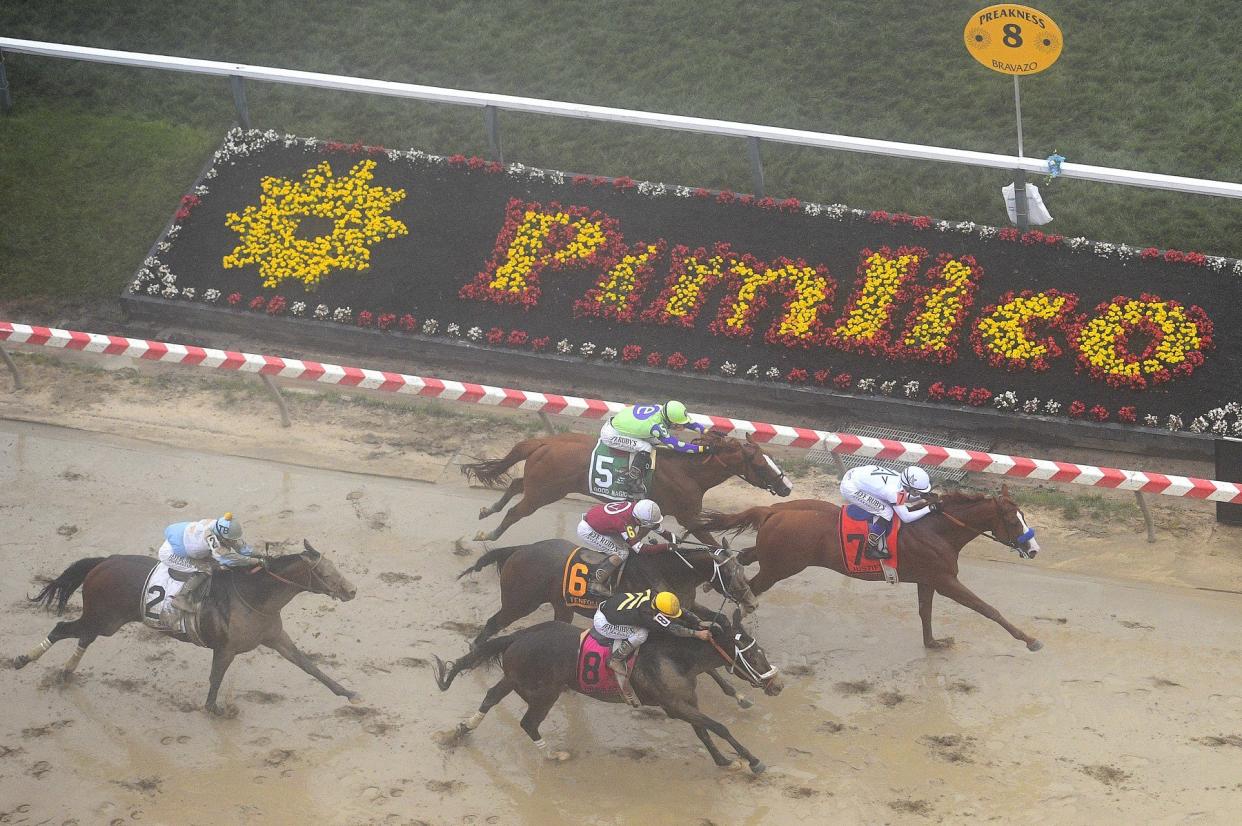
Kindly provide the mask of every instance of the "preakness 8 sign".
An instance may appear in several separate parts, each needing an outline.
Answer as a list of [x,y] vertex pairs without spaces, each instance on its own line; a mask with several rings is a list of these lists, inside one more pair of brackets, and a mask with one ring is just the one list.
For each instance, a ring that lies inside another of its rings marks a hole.
[[972,56],[983,65],[998,72],[1013,75],[1031,75],[1047,69],[1059,58],[1063,45],[1063,38],[1059,26],[1045,13],[1027,6],[1012,4],[998,4],[986,8],[973,15],[966,25],[964,32],[965,45]]

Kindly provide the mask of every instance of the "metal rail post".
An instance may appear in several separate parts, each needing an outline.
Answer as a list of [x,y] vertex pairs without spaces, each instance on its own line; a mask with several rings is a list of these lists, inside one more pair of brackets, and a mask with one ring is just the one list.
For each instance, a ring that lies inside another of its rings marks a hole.
[[548,414],[541,411],[538,415],[545,428],[550,435],[556,435],[557,431]]
[[3,51],[0,51],[0,113],[7,113],[11,111],[12,107],[12,100],[8,84]]
[[484,109],[484,120],[487,133],[490,159],[504,164],[503,154],[498,125],[498,110],[495,106],[487,105]]
[[[1014,187],[1015,205],[1015,216],[1018,229],[1025,234],[1029,226],[1028,202],[1026,192],[1026,179],[1024,170],[1019,169],[1015,171]],[[1013,75],[1018,142],[1018,158],[1024,157],[1022,121],[1020,103],[1020,88],[1018,75]]]
[[1155,543],[1156,539],[1154,529],[1154,523],[1145,497],[1142,491],[1135,490],[1135,495],[1137,503],[1142,513],[1145,522],[1148,543]]
[[25,388],[21,379],[20,374],[15,363],[7,351],[0,345],[0,355],[13,376],[14,382],[14,390],[17,392]]
[[763,197],[765,193],[765,179],[760,150],[760,138],[750,136],[747,140],[748,152],[751,164],[754,187],[754,194],[758,197]]
[[288,429],[291,425],[291,421],[286,403],[274,382],[267,374],[259,374],[260,378],[277,402],[280,411],[281,419],[281,426]]
[[248,108],[243,77],[238,75],[230,75],[230,81],[235,107],[238,117],[239,123],[244,129],[248,130],[252,128]]

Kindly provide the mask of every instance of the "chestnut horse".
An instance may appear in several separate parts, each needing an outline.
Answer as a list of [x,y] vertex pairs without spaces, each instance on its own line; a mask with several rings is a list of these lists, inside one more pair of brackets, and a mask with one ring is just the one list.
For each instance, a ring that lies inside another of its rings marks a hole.
[[[211,593],[204,599],[199,616],[200,637],[213,654],[206,708],[212,714],[222,714],[215,701],[223,676],[236,655],[263,645],[272,649],[341,696],[357,703],[359,697],[324,674],[283,630],[280,611],[294,597],[303,592],[323,594],[344,601],[352,600],[357,591],[326,558],[305,541],[305,552],[276,557],[256,557],[254,568],[223,571],[213,575]],[[83,586],[83,615],[75,621],[58,623],[38,646],[12,661],[16,670],[41,657],[57,640],[77,638],[78,646],[61,672],[65,678],[73,672],[96,637],[110,636],[125,625],[143,620],[143,587],[157,560],[133,554],[79,559],[30,600],[62,613],[71,594]],[[175,638],[189,641],[179,633]]]
[[[524,476],[512,480],[503,496],[493,506],[479,510],[479,520],[501,511],[519,493],[523,498],[507,512],[499,526],[489,533],[480,530],[474,539],[482,541],[495,541],[513,524],[544,506],[575,492],[588,494],[588,465],[598,437],[579,433],[562,433],[557,435],[531,438],[518,443],[504,458],[463,465],[462,473],[490,487],[500,486],[507,477],[507,471],[518,462],[525,460]],[[704,493],[736,475],[752,485],[783,497],[792,493],[792,485],[779,467],[748,434],[744,442],[708,431],[699,441],[709,448],[704,454],[683,454],[661,450],[647,497],[655,501],[664,514],[676,517],[682,526],[692,526],[702,509]],[[717,544],[709,533],[700,528],[692,535],[710,545]]]
[[[1033,652],[1043,645],[1007,621],[996,609],[981,599],[958,580],[958,558],[963,545],[983,534],[1015,549],[1024,558],[1033,557],[1040,547],[1005,485],[998,496],[950,492],[939,498],[939,511],[901,527],[897,563],[899,580],[916,583],[924,645],[931,649],[952,645],[952,638],[938,640],[933,636],[931,622],[933,596],[938,592],[996,622]],[[756,507],[733,514],[705,512],[703,526],[709,530],[741,532],[750,527],[758,530],[756,546],[738,554],[745,565],[757,561],[762,568],[748,583],[756,596],[809,566],[824,567],[855,578],[880,581],[882,573],[856,574],[847,570],[839,533],[840,506],[820,500],[799,500],[768,507]]]

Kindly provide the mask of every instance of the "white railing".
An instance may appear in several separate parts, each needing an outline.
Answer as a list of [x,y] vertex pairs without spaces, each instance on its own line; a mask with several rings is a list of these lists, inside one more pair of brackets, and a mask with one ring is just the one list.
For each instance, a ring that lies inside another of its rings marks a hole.
[[[953,163],[1042,174],[1048,172],[1046,160],[761,125],[471,91],[251,65],[67,45],[0,37],[0,54],[7,52],[233,78],[234,98],[243,126],[249,126],[242,79],[358,92],[483,108],[487,114],[487,125],[493,154],[500,158],[495,112],[499,110],[522,112],[748,139],[755,173],[757,194],[762,194],[762,170],[758,153],[759,140],[927,161]],[[1069,178],[1230,198],[1242,198],[1242,184],[1237,183],[1063,162],[1060,175]],[[0,90],[4,87],[3,67],[0,62]]]

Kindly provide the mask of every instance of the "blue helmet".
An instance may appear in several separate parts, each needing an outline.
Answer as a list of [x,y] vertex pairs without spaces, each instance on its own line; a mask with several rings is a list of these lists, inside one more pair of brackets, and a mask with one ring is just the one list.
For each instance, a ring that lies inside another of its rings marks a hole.
[[242,527],[240,522],[234,518],[232,512],[226,512],[223,517],[217,519],[214,525],[214,532],[221,540],[230,544],[240,544],[242,537]]

